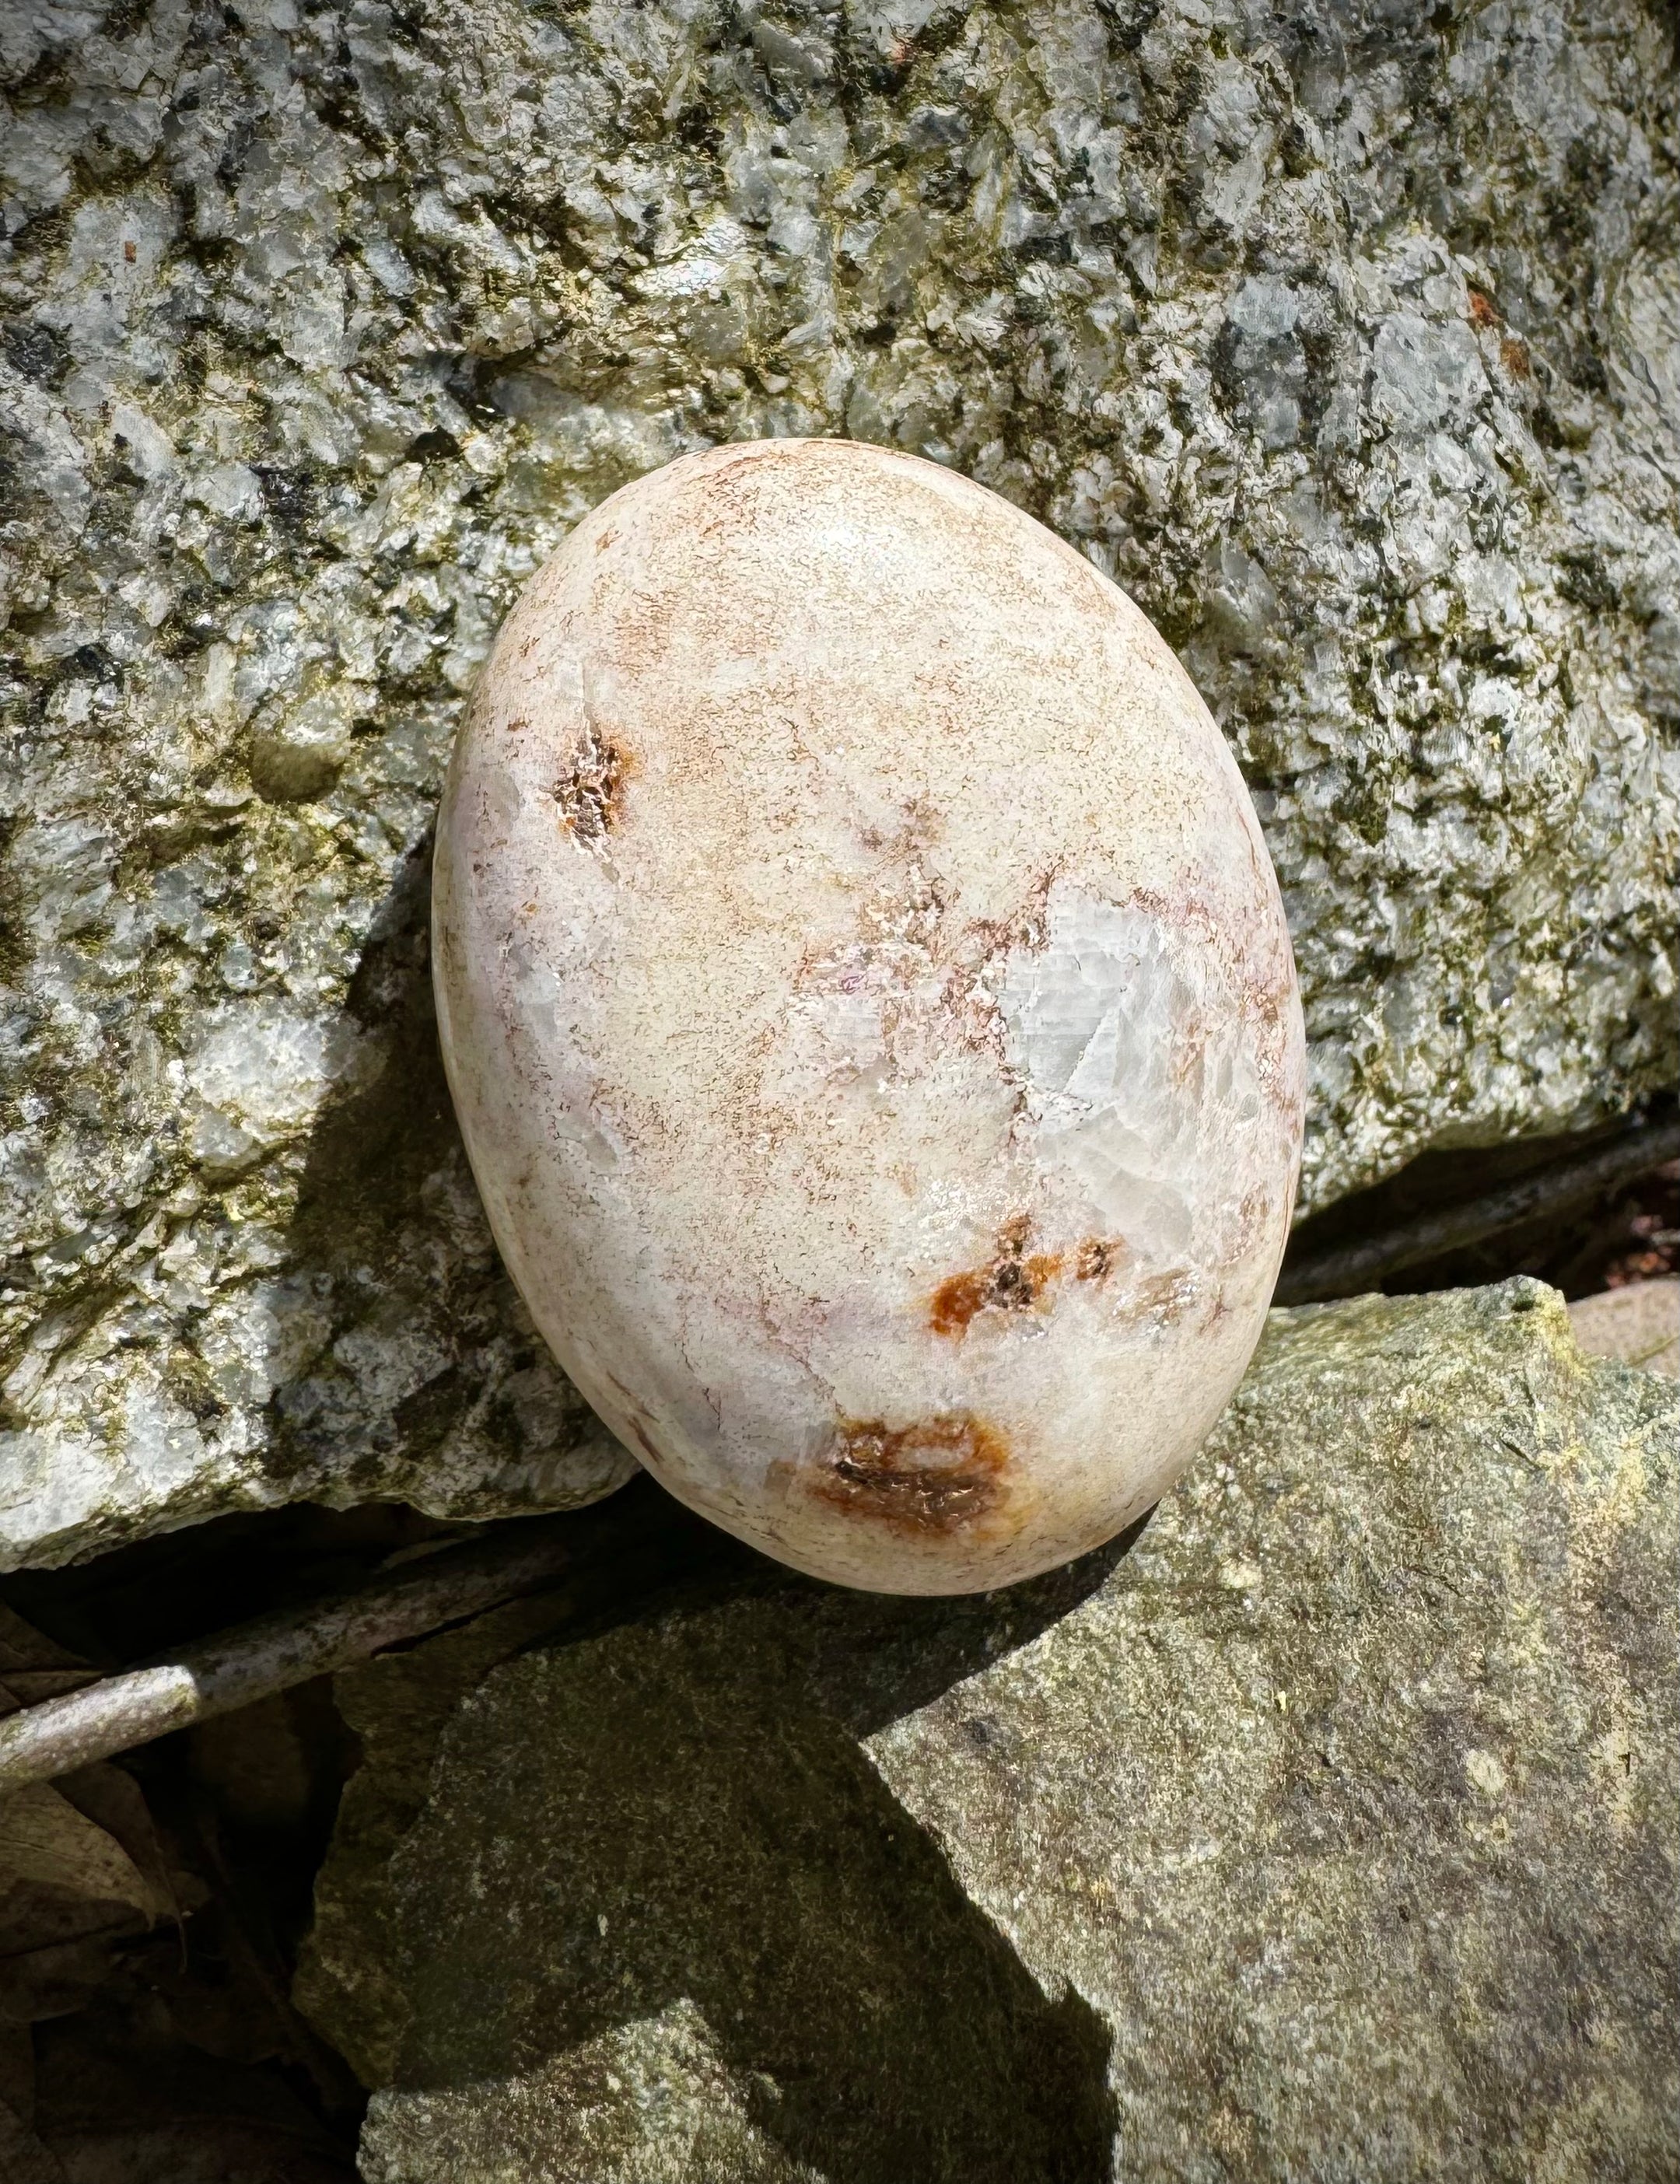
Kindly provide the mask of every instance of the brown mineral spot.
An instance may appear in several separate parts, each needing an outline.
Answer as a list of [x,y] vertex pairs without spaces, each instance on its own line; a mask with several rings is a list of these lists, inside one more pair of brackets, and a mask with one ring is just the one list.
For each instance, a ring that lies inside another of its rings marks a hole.
[[832,1507],[913,1535],[945,1536],[965,1529],[993,1513],[1004,1499],[1010,1450],[998,1429],[965,1412],[928,1418],[910,1427],[890,1429],[880,1420],[838,1419],[835,1437],[814,1485],[815,1495]]
[[1230,1316],[1231,1308],[1227,1301],[1223,1289],[1215,1290],[1204,1306],[1197,1323],[1204,1333],[1211,1332]]
[[616,824],[620,813],[623,787],[635,769],[628,753],[617,743],[591,727],[586,740],[550,793],[559,807],[567,829],[586,847],[597,847]]
[[1271,1193],[1263,1185],[1255,1185],[1245,1193],[1239,1204],[1238,1222],[1223,1259],[1226,1264],[1233,1264],[1245,1256],[1269,1223],[1272,1203]]
[[1082,1240],[1077,1249],[1075,1268],[1076,1278],[1081,1282],[1100,1281],[1105,1278],[1115,1259],[1124,1249],[1123,1245],[1090,1236]]
[[929,1307],[929,1324],[934,1333],[946,1336],[960,1337],[987,1301],[989,1275],[971,1273],[950,1277],[935,1291]]
[[1530,376],[1530,363],[1525,345],[1515,337],[1508,337],[1502,340],[1500,346],[1501,359],[1507,371],[1515,377],[1526,378]]
[[1171,1322],[1182,1317],[1195,1297],[1195,1283],[1188,1268],[1172,1268],[1150,1277],[1139,1284],[1132,1301],[1138,1312],[1158,1313],[1162,1319]]
[[1000,1232],[996,1252],[989,1265],[951,1275],[935,1290],[928,1306],[928,1324],[934,1334],[960,1340],[976,1315],[986,1310],[1020,1311],[1034,1307],[1062,1269],[1063,1256],[1054,1253],[1025,1254],[1030,1224],[1027,1217],[1016,1217]]
[[1488,297],[1480,291],[1471,288],[1469,292],[1469,314],[1473,322],[1479,326],[1490,327],[1499,324],[1498,313]]

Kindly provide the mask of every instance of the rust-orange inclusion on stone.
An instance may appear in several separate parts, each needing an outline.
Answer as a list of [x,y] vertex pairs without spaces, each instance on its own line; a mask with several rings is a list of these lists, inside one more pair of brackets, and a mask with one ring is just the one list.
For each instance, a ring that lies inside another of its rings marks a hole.
[[[927,1324],[935,1334],[961,1340],[973,1320],[984,1310],[1020,1311],[1043,1306],[1050,1287],[1064,1272],[1066,1255],[1060,1252],[1026,1253],[1029,1224],[1026,1217],[1017,1217],[1000,1231],[996,1254],[987,1266],[953,1274],[937,1288],[929,1301]],[[1074,1275],[1082,1282],[1103,1279],[1124,1246],[1093,1237],[1082,1240],[1075,1256]]]
[[960,1340],[971,1322],[984,1309],[1019,1310],[1032,1308],[1062,1268],[1061,1254],[1024,1254],[1030,1225],[1027,1217],[1018,1216],[1001,1229],[994,1257],[986,1267],[959,1273],[940,1284],[929,1301],[928,1324],[935,1334]]
[[839,1419],[835,1441],[815,1484],[814,1492],[833,1507],[922,1536],[950,1535],[994,1513],[1004,1496],[1010,1449],[1002,1434],[969,1413],[936,1416],[905,1428],[889,1429],[880,1420]]

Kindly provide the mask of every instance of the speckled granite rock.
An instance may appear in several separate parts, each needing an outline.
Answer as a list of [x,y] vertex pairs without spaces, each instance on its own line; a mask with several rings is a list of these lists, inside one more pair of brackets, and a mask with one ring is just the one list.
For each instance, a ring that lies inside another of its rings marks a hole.
[[370,1759],[347,1793],[300,1993],[375,2087],[361,2159],[378,2184],[665,2178],[1065,2180],[1656,2178],[1680,2160],[1672,2025],[1677,1974],[1676,1496],[1680,1397],[1657,1377],[1581,1358],[1555,1294],[1521,1281],[1483,1291],[1281,1312],[1215,1440],[1132,1546],[989,1600],[932,1604],[750,1584],[510,1662],[458,1696],[534,1627],[459,1636],[338,1683]]
[[1672,728],[1678,716],[1674,58],[1655,1],[1267,7],[1264,0],[1030,0],[1028,4],[517,6],[509,0],[126,5],[16,3],[0,12],[0,386],[5,404],[10,647],[3,1039],[8,1440],[0,1560],[49,1559],[243,1501],[385,1493],[474,1511],[596,1492],[615,1474],[564,1385],[532,1347],[493,1265],[429,1056],[411,895],[461,694],[519,584],[581,511],[626,477],[708,439],[790,431],[880,437],[950,462],[1022,501],[1119,576],[1177,644],[1231,735],[1261,806],[1296,932],[1316,1080],[1306,1190],[1318,1204],[1422,1148],[1580,1122],[1673,1072]]

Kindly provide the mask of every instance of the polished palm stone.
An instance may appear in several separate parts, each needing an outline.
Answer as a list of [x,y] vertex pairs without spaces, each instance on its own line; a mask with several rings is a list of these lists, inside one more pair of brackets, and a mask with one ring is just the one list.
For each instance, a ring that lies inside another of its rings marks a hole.
[[1220,733],[1171,650],[1139,610],[1087,560],[1006,501],[928,462],[850,442],[782,441],[722,446],[628,486],[580,522],[503,628],[456,751],[440,826],[434,898],[435,968],[446,1061],[473,1165],[502,1251],[545,1337],[613,1431],[682,1500],[775,1557],[843,1584],[916,1593],[989,1588],[1042,1571],[1111,1536],[1158,1499],[1218,1417],[1257,1340],[1290,1220],[1303,1122],[1304,1049],[1296,979],[1279,892],[1247,793]]

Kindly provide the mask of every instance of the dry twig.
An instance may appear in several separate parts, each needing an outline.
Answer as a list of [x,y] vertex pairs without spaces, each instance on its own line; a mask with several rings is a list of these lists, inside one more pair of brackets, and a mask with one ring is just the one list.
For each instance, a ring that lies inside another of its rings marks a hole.
[[467,1618],[566,1573],[592,1533],[551,1518],[502,1526],[485,1540],[441,1550],[354,1592],[272,1615],[183,1647],[172,1658],[107,1677],[0,1719],[0,1794],[46,1780]]

